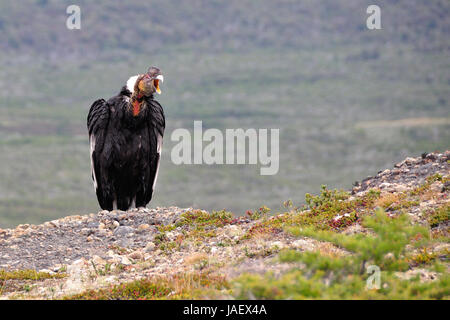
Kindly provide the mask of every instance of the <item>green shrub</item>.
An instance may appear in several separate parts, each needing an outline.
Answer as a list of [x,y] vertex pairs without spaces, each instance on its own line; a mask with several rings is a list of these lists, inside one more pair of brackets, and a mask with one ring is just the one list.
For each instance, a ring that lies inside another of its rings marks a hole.
[[[294,263],[293,268],[281,276],[275,277],[271,272],[263,276],[257,275],[243,275],[237,279],[234,294],[237,298],[246,299],[253,297],[260,299],[449,299],[450,289],[449,277],[446,273],[439,275],[438,281],[422,282],[417,276],[404,281],[398,273],[407,270],[409,266],[405,257],[407,245],[411,244],[418,247],[428,244],[429,233],[425,228],[412,225],[406,215],[402,215],[396,218],[391,218],[380,209],[372,216],[365,216],[362,220],[362,225],[372,230],[374,235],[368,234],[346,235],[311,227],[289,227],[285,230],[296,236],[305,236],[330,242],[350,253],[337,256],[332,256],[319,252],[301,252],[294,250],[281,251],[278,257],[281,262]],[[367,274],[369,265],[376,265],[380,270],[381,287],[370,289],[366,286],[369,275]],[[434,262],[436,269],[442,271],[438,262]],[[314,206],[324,204],[313,201]]]

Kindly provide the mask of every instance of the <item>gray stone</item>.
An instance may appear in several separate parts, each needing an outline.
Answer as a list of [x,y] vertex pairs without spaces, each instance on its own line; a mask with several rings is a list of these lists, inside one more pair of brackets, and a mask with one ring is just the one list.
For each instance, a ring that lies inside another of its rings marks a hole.
[[119,226],[115,229],[114,234],[115,235],[126,235],[134,232],[134,229],[132,227],[126,226]]

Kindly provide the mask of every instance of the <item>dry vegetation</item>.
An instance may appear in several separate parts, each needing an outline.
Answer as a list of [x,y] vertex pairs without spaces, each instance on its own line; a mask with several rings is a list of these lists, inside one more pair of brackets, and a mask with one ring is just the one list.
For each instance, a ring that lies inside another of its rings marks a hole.
[[[148,224],[139,224],[132,238],[144,237],[153,240],[141,248],[110,245],[103,256],[84,257],[66,266],[61,264],[57,269],[35,271],[31,270],[1,271],[0,276],[3,297],[13,299],[27,298],[86,299],[280,299],[450,299],[450,292],[448,256],[450,248],[448,244],[450,208],[448,195],[450,179],[448,172],[448,153],[407,160],[408,164],[398,166],[400,170],[429,168],[433,167],[443,173],[428,174],[420,183],[401,184],[407,176],[393,174],[397,183],[381,182],[379,186],[352,194],[343,190],[331,190],[324,186],[318,195],[306,194],[305,205],[296,207],[292,201],[286,201],[284,211],[273,213],[266,207],[248,211],[246,217],[237,217],[228,211],[181,210],[171,218],[151,229]],[[367,289],[369,265],[380,269],[380,287]],[[90,221],[88,217],[68,218],[52,222],[60,228],[75,219]],[[117,213],[125,219],[142,219],[142,212]],[[380,182],[386,174],[379,174],[371,180]],[[97,232],[92,230],[87,238],[96,237]],[[24,234],[21,227],[11,234]],[[54,232],[54,227],[39,232]],[[107,222],[99,228],[109,228]],[[114,212],[104,214],[116,216]]]

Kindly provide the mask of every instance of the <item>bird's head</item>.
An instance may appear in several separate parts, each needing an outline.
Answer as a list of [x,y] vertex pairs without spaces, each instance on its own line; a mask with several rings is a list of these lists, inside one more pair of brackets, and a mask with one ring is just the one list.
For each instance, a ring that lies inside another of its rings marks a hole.
[[155,92],[161,95],[160,83],[164,82],[164,78],[162,74],[160,69],[156,67],[150,67],[147,73],[140,75],[137,79],[134,86],[134,92],[139,96],[151,96]]

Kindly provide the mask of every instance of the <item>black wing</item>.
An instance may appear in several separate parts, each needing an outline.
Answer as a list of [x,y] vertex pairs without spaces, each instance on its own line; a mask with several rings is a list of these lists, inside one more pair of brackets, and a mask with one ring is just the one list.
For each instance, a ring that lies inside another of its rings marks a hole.
[[90,147],[91,167],[92,177],[97,196],[100,206],[104,209],[112,210],[112,194],[111,185],[105,180],[107,179],[106,174],[102,169],[99,159],[105,144],[105,139],[110,117],[110,112],[105,100],[103,99],[99,99],[92,104],[87,118],[87,126],[89,134]]
[[148,179],[145,188],[146,188],[144,193],[145,203],[147,203],[151,200],[155,187],[159,170],[162,148],[163,139],[165,127],[165,118],[162,106],[156,101],[152,99],[150,106],[150,115],[148,124],[149,136],[150,149],[151,151],[149,155],[149,168],[150,170]]

